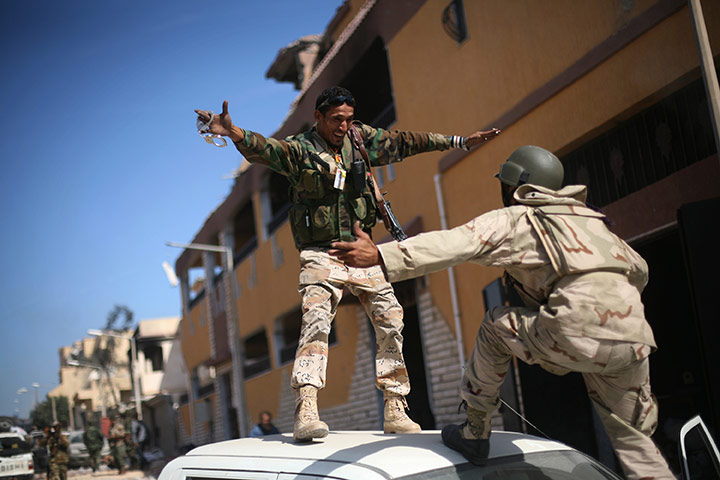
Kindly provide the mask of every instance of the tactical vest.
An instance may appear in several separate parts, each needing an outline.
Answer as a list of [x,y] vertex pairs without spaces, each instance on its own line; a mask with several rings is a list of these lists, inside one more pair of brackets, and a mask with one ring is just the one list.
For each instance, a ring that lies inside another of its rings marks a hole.
[[361,190],[356,190],[349,176],[351,163],[356,158],[362,161],[360,154],[353,146],[351,159],[343,159],[343,168],[349,173],[342,191],[334,188],[336,168],[334,157],[323,150],[321,146],[313,144],[312,134],[308,132],[304,136],[304,141],[309,142],[308,149],[312,152],[295,178],[291,179],[290,196],[292,204],[289,213],[289,220],[296,248],[300,249],[313,246],[328,248],[333,241],[355,241],[352,231],[355,222],[359,220],[361,229],[367,232],[376,224],[377,204],[369,184],[369,180],[367,174]]
[[596,271],[605,271],[621,273],[626,275],[630,272],[632,256],[628,254],[625,244],[607,228],[603,221],[604,215],[586,207],[562,205],[549,205],[529,209],[528,217],[543,245],[557,274],[561,277],[571,274],[577,274]]

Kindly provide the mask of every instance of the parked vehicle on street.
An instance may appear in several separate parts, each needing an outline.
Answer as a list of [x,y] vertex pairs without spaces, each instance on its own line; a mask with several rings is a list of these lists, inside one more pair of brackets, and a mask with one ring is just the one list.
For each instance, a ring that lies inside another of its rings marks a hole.
[[34,475],[34,464],[31,444],[27,442],[23,436],[17,433],[6,432],[8,433],[0,433],[0,479],[15,478],[31,480]]
[[[69,452],[69,458],[68,467],[71,468],[90,466],[89,454],[83,438],[84,430],[75,430],[62,433],[67,436],[70,443]],[[110,448],[107,439],[104,439],[101,451],[101,458],[104,458],[110,454]]]
[[[426,431],[417,434],[387,435],[380,432],[332,432],[324,439],[306,443],[295,443],[291,433],[233,440],[197,447],[166,465],[157,480],[319,480],[323,479],[344,480],[483,480],[516,479],[539,480],[604,480],[621,478],[591,457],[557,441],[511,432],[492,432],[488,462],[482,466],[471,465],[458,453],[443,444],[438,431]],[[682,480],[703,480],[720,477],[720,453],[708,429],[700,417],[693,417],[682,427],[679,440]]]
[[48,453],[47,446],[41,444],[41,442],[46,436],[44,432],[39,430],[29,432],[32,442],[32,451],[35,471],[38,473],[47,472],[48,464]]
[[592,458],[559,442],[512,432],[494,432],[491,438],[490,458],[485,466],[476,466],[469,463],[458,453],[443,445],[439,431],[426,431],[418,434],[388,435],[378,432],[347,431],[343,432],[332,432],[324,439],[310,443],[294,443],[291,434],[272,435],[259,438],[245,438],[201,446],[170,462],[163,470],[158,480],[233,479],[313,480],[326,478],[351,480],[422,479],[456,480],[492,478],[518,478],[556,480],[584,479],[591,480],[620,479],[617,475]]

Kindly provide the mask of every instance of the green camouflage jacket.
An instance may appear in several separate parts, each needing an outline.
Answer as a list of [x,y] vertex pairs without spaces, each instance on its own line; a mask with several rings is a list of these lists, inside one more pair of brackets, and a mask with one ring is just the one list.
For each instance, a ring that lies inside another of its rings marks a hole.
[[104,442],[103,439],[104,437],[100,429],[93,425],[89,425],[85,431],[83,435],[83,440],[85,444],[89,451],[101,450]]
[[521,204],[486,213],[452,230],[424,233],[399,243],[393,242],[379,246],[390,281],[394,282],[423,275],[468,261],[482,265],[501,267],[509,275],[526,305],[539,310],[539,319],[551,331],[570,336],[639,342],[655,347],[654,337],[645,317],[640,295],[648,280],[648,265],[632,248],[608,229],[603,221],[603,215],[585,206],[586,186],[574,185],[555,191],[532,185],[523,185],[516,190],[515,199]]
[[[332,151],[314,128],[309,131],[281,140],[265,137],[252,131],[244,130],[244,140],[235,143],[236,147],[249,162],[263,165],[287,177],[290,184],[291,207],[289,218],[297,249],[313,246],[326,247],[337,240],[354,241],[352,226],[356,220],[360,222],[362,228],[367,231],[376,223],[376,201],[367,180],[361,190],[354,189],[352,180],[348,177],[342,190],[334,189],[334,182],[338,167]],[[428,151],[450,149],[453,137],[434,133],[389,131],[354,122],[359,131],[372,166],[379,166],[401,161],[405,157]],[[353,160],[363,158],[346,135],[340,151],[342,166],[346,172],[350,172]]]
[[67,437],[61,434],[58,437],[50,436],[46,441],[50,457],[49,462],[53,464],[67,464],[69,461],[69,441]]

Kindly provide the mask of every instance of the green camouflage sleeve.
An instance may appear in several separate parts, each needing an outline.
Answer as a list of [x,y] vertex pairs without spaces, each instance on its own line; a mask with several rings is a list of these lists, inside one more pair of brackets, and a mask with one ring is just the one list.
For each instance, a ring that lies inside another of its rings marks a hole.
[[373,166],[377,166],[402,161],[405,157],[425,152],[450,149],[452,145],[452,136],[426,132],[389,131],[381,128],[376,129],[367,125],[356,123],[361,132],[370,162]]
[[285,140],[280,140],[270,137],[265,137],[258,133],[243,129],[244,135],[244,139],[239,142],[234,142],[237,149],[250,163],[255,163],[263,165],[283,175],[290,176],[296,173],[299,169],[298,165],[301,161],[304,155],[302,147],[300,143],[289,138]]

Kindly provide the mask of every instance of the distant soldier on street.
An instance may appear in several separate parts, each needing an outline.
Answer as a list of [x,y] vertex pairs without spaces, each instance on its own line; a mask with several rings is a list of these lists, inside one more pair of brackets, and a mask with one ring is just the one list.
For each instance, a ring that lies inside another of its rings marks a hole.
[[90,464],[93,472],[97,471],[101,463],[101,452],[104,442],[104,436],[101,431],[97,426],[95,420],[89,422],[87,427],[83,435],[83,440],[88,452]]
[[499,405],[499,391],[513,356],[555,374],[582,373],[590,399],[604,425],[627,479],[675,479],[650,436],[657,428],[658,408],[650,387],[648,356],[657,348],[650,325],[646,321],[640,295],[648,280],[648,266],[644,259],[606,226],[605,215],[586,205],[587,186],[574,184],[562,187],[564,172],[562,164],[553,153],[536,146],[523,146],[514,151],[498,171],[504,208],[491,211],[451,230],[430,232],[402,241],[377,246],[360,231],[356,242],[336,243],[331,251],[348,265],[365,266],[382,264],[390,281],[401,281],[467,262],[504,268],[506,283],[513,286],[523,300],[524,306],[502,306],[489,309],[483,320],[460,387],[460,395],[467,405],[467,420],[461,425],[446,425],[441,432],[444,443],[464,455],[471,463],[482,464],[488,457],[491,414]]
[[263,165],[287,177],[290,184],[291,202],[289,221],[296,246],[300,252],[300,270],[298,290],[302,297],[302,319],[300,336],[291,377],[291,385],[297,394],[293,434],[295,441],[307,441],[328,435],[328,426],[320,420],[317,408],[317,392],[325,387],[328,350],[328,336],[345,287],[358,298],[372,322],[376,338],[376,385],[384,394],[384,433],[417,433],[422,429],[406,415],[406,397],[410,390],[410,383],[402,351],[403,310],[379,267],[351,268],[326,253],[333,241],[354,239],[353,224],[359,221],[362,231],[369,233],[376,222],[378,204],[374,192],[374,185],[369,173],[371,168],[401,161],[407,157],[425,152],[472,147],[495,137],[499,131],[477,132],[467,137],[418,132],[389,131],[354,122],[355,100],[350,91],[338,86],[325,89],[316,99],[314,115],[315,124],[310,130],[285,139],[266,138],[258,133],[235,126],[230,118],[226,101],[219,116],[197,109],[200,132],[229,137],[247,161]]
[[109,434],[109,440],[111,451],[114,461],[115,466],[121,475],[125,473],[126,467],[126,449],[125,438],[126,432],[123,420],[120,416],[116,414],[113,419]]
[[134,447],[134,458],[140,469],[145,470],[147,463],[145,456],[145,451],[150,441],[149,429],[148,428],[144,421],[139,419],[137,412],[133,412],[133,416],[131,422],[131,432],[132,436],[131,440]]
[[46,446],[49,452],[48,470],[49,474],[48,480],[67,480],[67,467],[69,460],[69,450],[70,444],[68,438],[62,434],[61,423],[57,423],[53,426],[45,429],[46,437],[40,441],[41,445]]

